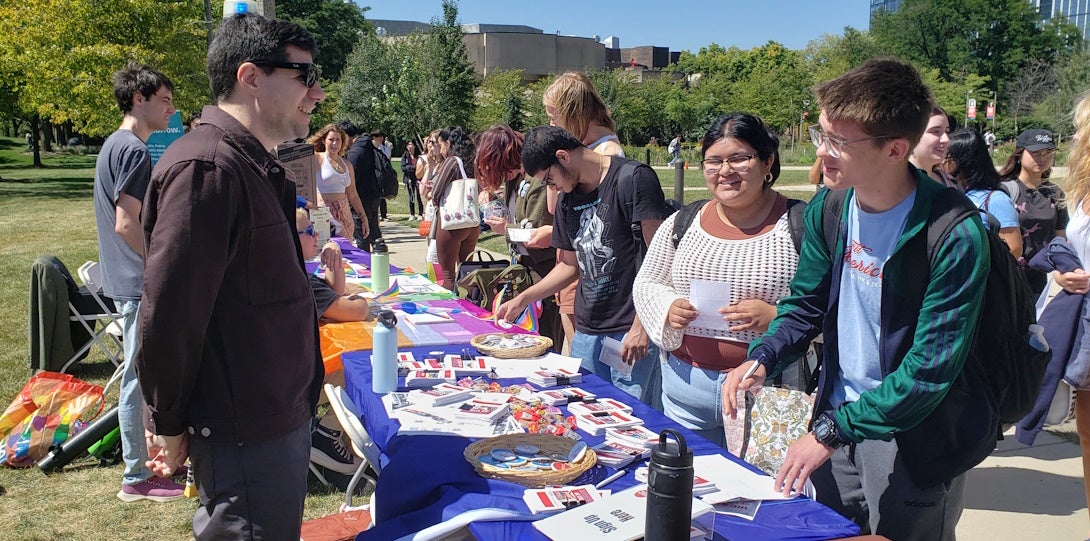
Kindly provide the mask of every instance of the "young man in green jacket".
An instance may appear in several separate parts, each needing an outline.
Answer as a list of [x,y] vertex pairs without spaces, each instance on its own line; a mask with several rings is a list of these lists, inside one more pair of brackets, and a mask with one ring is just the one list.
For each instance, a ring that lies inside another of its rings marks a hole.
[[[998,421],[992,404],[984,393],[979,362],[971,352],[990,266],[985,228],[975,215],[958,223],[938,246],[933,266],[927,262],[927,231],[933,204],[965,197],[936,183],[908,164],[908,156],[925,129],[933,98],[913,66],[893,59],[871,61],[816,88],[821,110],[819,125],[810,128],[829,191],[818,194],[807,209],[805,238],[791,296],[781,301],[777,316],[762,339],[751,345],[750,360],[729,375],[724,388],[725,411],[736,412],[736,390],[753,388],[791,364],[809,341],[824,331],[824,361],[815,404],[813,430],[792,444],[774,482],[785,494],[800,491],[808,478],[814,482],[818,500],[858,523],[864,531],[898,539],[952,539],[964,505],[965,472],[981,461],[993,449]],[[832,253],[825,238],[826,212],[840,214],[839,230]],[[825,203],[833,191],[845,192],[842,206]],[[759,363],[752,375],[743,378],[753,363]]]

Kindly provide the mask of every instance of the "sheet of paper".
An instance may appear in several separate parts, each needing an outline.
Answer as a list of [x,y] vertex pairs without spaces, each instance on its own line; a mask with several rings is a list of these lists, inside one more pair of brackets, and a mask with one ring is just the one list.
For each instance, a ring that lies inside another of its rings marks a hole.
[[490,359],[498,376],[502,378],[525,378],[534,372],[542,369],[551,370],[564,370],[576,373],[579,369],[581,360],[577,358],[551,353],[539,357],[524,359]]
[[759,510],[762,502],[751,500],[737,500],[714,505],[715,512],[721,514],[736,516],[747,520],[752,521]]
[[757,500],[782,500],[789,499],[773,489],[774,478],[769,476],[753,472],[721,455],[705,455],[694,457],[694,467],[696,475],[707,479],[716,485],[719,490],[702,496],[702,500],[711,504],[716,504],[738,499]]
[[728,325],[722,314],[718,313],[719,309],[730,304],[731,298],[730,285],[725,282],[712,281],[697,279],[693,279],[690,283],[690,302],[698,312],[698,317],[689,325],[709,329],[728,330]]
[[528,242],[536,231],[536,228],[519,228],[509,227],[507,231],[509,239],[513,242],[520,243]]
[[621,377],[630,378],[632,371],[632,365],[625,363],[622,359],[621,353],[622,347],[622,342],[607,336],[603,341],[602,349],[599,358],[600,361],[620,373]]

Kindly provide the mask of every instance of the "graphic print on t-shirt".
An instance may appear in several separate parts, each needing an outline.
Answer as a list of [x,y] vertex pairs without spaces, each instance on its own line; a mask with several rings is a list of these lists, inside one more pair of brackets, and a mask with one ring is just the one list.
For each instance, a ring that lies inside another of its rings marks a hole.
[[616,293],[617,287],[612,276],[617,260],[611,240],[605,236],[607,224],[600,217],[598,211],[600,200],[587,204],[580,211],[579,228],[573,239],[574,246],[580,270],[580,287],[584,288],[584,296],[590,302]]
[[[882,270],[885,260],[880,260],[872,257],[875,250],[852,238],[850,244],[844,255],[845,262],[853,274],[858,274],[863,276],[863,282],[872,287],[881,287]],[[853,279],[858,278],[853,275]]]

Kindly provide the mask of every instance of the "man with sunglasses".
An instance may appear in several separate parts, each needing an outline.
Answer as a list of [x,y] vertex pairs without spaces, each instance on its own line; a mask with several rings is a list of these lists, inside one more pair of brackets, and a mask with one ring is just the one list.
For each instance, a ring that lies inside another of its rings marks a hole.
[[208,51],[208,75],[217,104],[203,108],[200,125],[170,146],[156,166],[144,205],[146,269],[140,323],[142,349],[136,356],[136,369],[149,410],[148,467],[159,476],[172,475],[189,456],[201,503],[192,519],[196,539],[299,538],[311,445],[311,428],[324,371],[318,346],[317,319],[295,225],[295,185],[273,151],[279,143],[307,136],[311,111],[325,98],[313,60],[317,47],[311,35],[296,24],[245,13],[224,20],[217,30]]
[[[724,415],[738,415],[738,389],[749,389],[782,372],[817,334],[824,332],[823,364],[813,413],[812,430],[792,444],[773,484],[786,495],[800,493],[808,479],[813,481],[818,500],[859,524],[863,532],[910,540],[953,540],[964,503],[966,473],[993,450],[999,419],[984,386],[980,364],[971,351],[990,269],[989,248],[984,228],[972,203],[955,189],[943,187],[909,164],[908,158],[925,129],[934,99],[913,65],[892,59],[870,60],[849,73],[816,87],[821,108],[818,125],[810,129],[828,188],[815,197],[806,210],[804,242],[790,296],[781,300],[777,315],[762,338],[752,343],[747,361],[729,374],[723,391]],[[935,257],[927,264],[928,226],[935,206],[969,213],[937,241]]]

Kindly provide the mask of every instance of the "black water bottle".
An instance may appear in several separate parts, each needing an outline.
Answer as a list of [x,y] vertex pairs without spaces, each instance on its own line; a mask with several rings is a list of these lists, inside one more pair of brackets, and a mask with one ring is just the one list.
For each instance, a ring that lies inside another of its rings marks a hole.
[[[649,466],[647,506],[645,528],[645,541],[676,541],[689,540],[692,508],[692,494],[694,478],[693,455],[681,434],[673,429],[663,429],[659,435],[659,443],[654,447]],[[667,440],[667,435],[674,437],[675,443]]]

